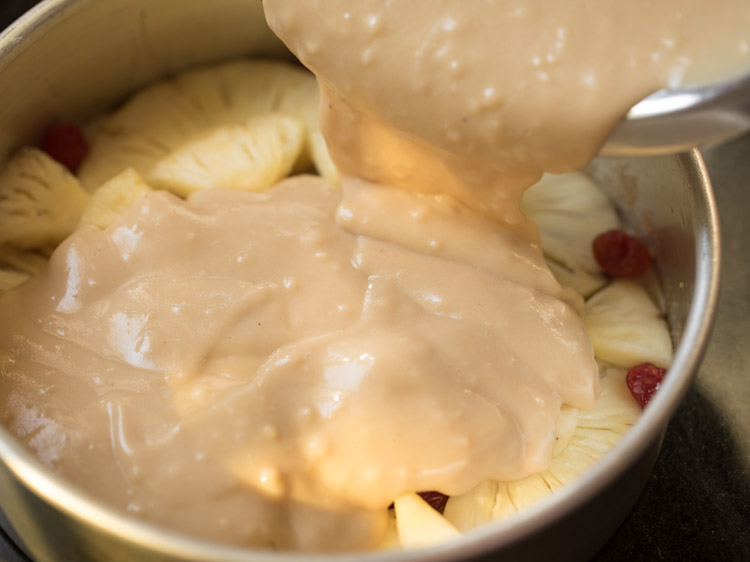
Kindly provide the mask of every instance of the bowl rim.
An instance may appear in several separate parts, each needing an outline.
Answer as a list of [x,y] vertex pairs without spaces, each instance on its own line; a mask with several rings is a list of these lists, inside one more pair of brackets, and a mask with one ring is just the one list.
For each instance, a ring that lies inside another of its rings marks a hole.
[[[659,439],[692,383],[707,345],[714,321],[719,290],[721,257],[719,224],[716,206],[706,168],[698,149],[675,156],[683,167],[696,171],[696,223],[703,226],[696,230],[696,256],[695,287],[683,333],[670,371],[681,375],[666,378],[662,388],[634,425],[615,446],[582,477],[518,514],[464,533],[462,537],[435,547],[414,550],[330,553],[273,552],[272,559],[277,562],[301,562],[390,560],[408,562],[457,560],[485,554],[526,538],[564,517],[591,499],[629,468],[634,459]],[[210,560],[225,562],[257,562],[268,560],[270,551],[229,545],[189,537],[132,517],[91,496],[48,468],[0,426],[0,460],[17,480],[56,510],[106,535],[177,558],[191,561]],[[0,72],[24,48],[50,26],[59,23],[71,9],[82,6],[86,0],[44,0],[23,15],[0,34]]]

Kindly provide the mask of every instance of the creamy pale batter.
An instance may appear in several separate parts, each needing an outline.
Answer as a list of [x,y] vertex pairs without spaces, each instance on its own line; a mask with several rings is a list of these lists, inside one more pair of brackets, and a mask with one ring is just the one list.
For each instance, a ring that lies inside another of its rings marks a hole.
[[[105,231],[83,227],[58,248],[45,272],[0,300],[0,374],[3,422],[47,464],[105,501],[144,518],[192,535],[233,543],[313,550],[358,549],[376,545],[384,531],[387,505],[401,492],[427,490],[458,494],[487,479],[513,480],[543,469],[549,462],[561,405],[589,408],[596,398],[599,376],[580,317],[580,298],[559,286],[544,264],[535,229],[517,207],[520,194],[542,171],[577,168],[592,157],[607,130],[634,100],[679,77],[707,78],[700,68],[716,69],[700,48],[712,43],[713,57],[747,67],[749,3],[669,2],[358,1],[320,1],[265,0],[269,24],[322,80],[321,116],[334,160],[344,175],[343,194],[324,180],[308,176],[289,179],[263,195],[210,189],[184,201],[165,193],[150,194]],[[693,41],[694,31],[721,25],[719,45],[715,32]]]
[[317,77],[323,94],[320,117],[332,156],[342,174],[419,191],[449,193],[515,227],[522,221],[516,204],[522,191],[537,180],[542,172],[563,172],[582,168],[593,158],[608,133],[634,103],[661,88],[687,86],[750,73],[750,2],[744,0],[713,2],[706,0],[471,0],[263,0],[270,27]]
[[365,187],[341,205],[339,192],[319,177],[289,179],[263,195],[226,191],[202,191],[186,203],[164,192],[145,197],[128,215],[103,232],[92,227],[81,229],[55,252],[48,271],[0,302],[3,317],[17,319],[0,327],[0,347],[13,350],[2,366],[7,397],[3,420],[45,461],[97,495],[142,516],[194,534],[230,541],[312,549],[368,546],[379,539],[387,506],[403,491],[433,489],[456,494],[489,477],[510,481],[546,467],[554,441],[556,417],[563,402],[584,408],[592,406],[598,382],[592,350],[575,309],[559,297],[570,297],[541,265],[537,249],[451,200]]

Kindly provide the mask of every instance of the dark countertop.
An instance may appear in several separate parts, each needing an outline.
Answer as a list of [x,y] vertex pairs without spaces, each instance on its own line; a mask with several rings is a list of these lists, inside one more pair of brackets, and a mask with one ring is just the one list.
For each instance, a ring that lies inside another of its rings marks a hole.
[[[750,135],[721,147],[703,151],[714,187],[722,226],[723,272],[722,289],[713,337],[695,384],[669,426],[661,454],[654,471],[636,506],[621,527],[595,558],[595,562],[684,561],[750,561],[750,344],[750,252],[750,218]],[[33,0],[0,0],[0,30],[37,2]],[[28,561],[0,534],[0,562],[23,562]]]

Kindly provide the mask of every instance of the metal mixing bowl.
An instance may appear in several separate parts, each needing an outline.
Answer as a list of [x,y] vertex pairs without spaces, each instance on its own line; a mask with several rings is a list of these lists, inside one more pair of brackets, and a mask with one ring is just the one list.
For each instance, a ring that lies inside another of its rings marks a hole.
[[[31,454],[0,427],[0,500],[6,519],[4,526],[38,561],[67,560],[242,561],[341,560],[442,561],[491,556],[507,561],[544,559],[583,560],[593,555],[607,540],[632,507],[654,465],[665,429],[695,374],[710,331],[716,302],[719,270],[719,233],[713,198],[706,173],[697,151],[680,155],[632,159],[605,159],[595,162],[589,171],[608,191],[638,232],[648,241],[656,256],[677,349],[675,360],[664,385],[634,427],[606,457],[579,480],[512,519],[488,525],[451,544],[423,551],[316,556],[261,552],[207,543],[160,530],[104,506],[42,466]],[[266,27],[259,0],[47,0],[23,17],[0,37],[0,161],[19,145],[35,140],[46,125],[63,119],[82,120],[116,104],[128,93],[156,77],[196,64],[247,54],[289,56]]]

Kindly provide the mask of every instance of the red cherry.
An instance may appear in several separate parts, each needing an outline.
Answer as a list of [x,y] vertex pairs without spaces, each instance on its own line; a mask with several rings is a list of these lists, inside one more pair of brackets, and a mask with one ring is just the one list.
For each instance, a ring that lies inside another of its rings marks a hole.
[[661,383],[667,371],[650,363],[642,363],[631,368],[628,372],[626,377],[626,381],[631,393],[641,406],[645,407],[656,392],[661,387]]
[[88,144],[81,130],[76,126],[72,124],[63,124],[45,130],[39,147],[51,157],[66,167],[74,174],[88,153]]
[[638,277],[647,271],[651,262],[651,256],[645,245],[635,237],[620,230],[612,230],[599,235],[593,242],[593,249],[594,257],[604,273],[613,277],[627,278]]
[[426,492],[420,492],[417,494],[423,498],[427,503],[437,511],[442,514],[444,510],[449,497],[446,495],[436,491],[428,491]]

